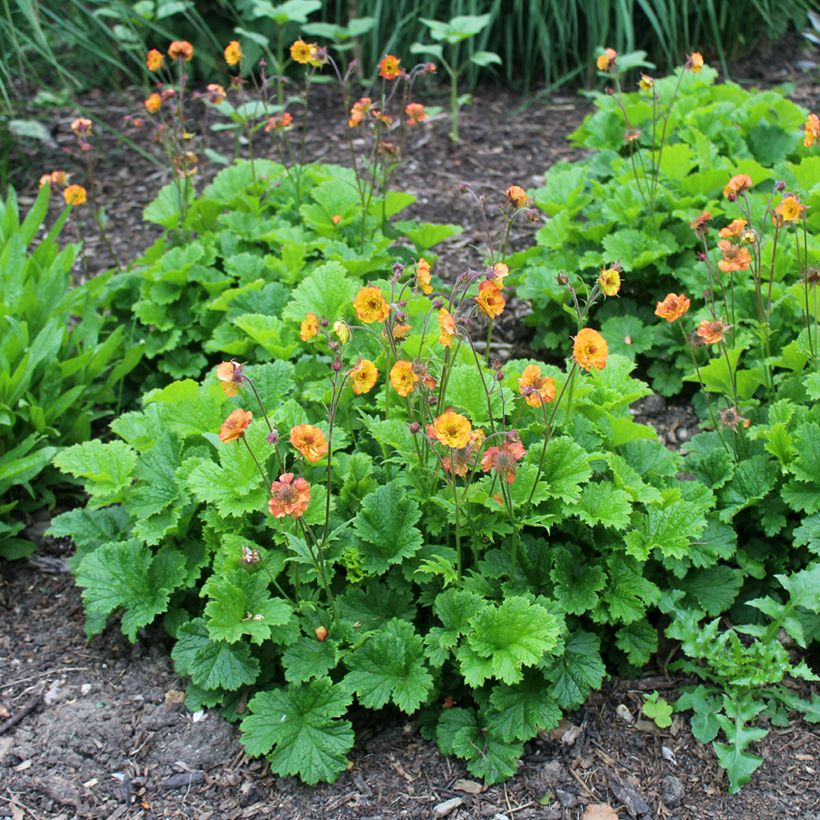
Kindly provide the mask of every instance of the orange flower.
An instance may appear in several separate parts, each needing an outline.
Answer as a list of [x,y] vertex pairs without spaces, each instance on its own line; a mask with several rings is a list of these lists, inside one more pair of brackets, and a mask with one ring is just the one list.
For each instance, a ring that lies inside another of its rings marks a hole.
[[389,378],[392,386],[400,396],[406,397],[414,390],[419,378],[418,374],[414,372],[412,362],[405,360],[400,360],[395,363],[391,369]]
[[421,256],[416,266],[416,283],[418,288],[425,294],[430,294],[433,289],[431,283],[431,270],[429,262]]
[[226,98],[226,92],[223,86],[215,83],[207,84],[206,92],[209,102],[215,105],[221,104]]
[[481,465],[484,472],[494,471],[509,484],[514,483],[516,463],[525,456],[526,451],[521,443],[517,433],[512,432],[507,435],[507,440],[499,447],[491,447],[486,450],[482,458]]
[[698,326],[696,330],[696,335],[706,344],[716,344],[722,341],[729,326],[720,320],[711,321],[709,320],[704,320]]
[[708,223],[711,219],[711,213],[707,211],[703,211],[697,218],[690,223],[690,227],[696,234],[701,235],[705,229]]
[[694,52],[690,55],[688,55],[685,67],[695,73],[699,73],[702,69],[704,65],[704,60],[702,54],[698,52]]
[[639,82],[639,88],[644,91],[648,91],[654,89],[655,82],[653,78],[647,75],[642,73],[641,78]]
[[273,131],[279,131],[289,127],[293,122],[293,117],[289,112],[285,112],[280,115],[270,117],[264,127],[264,131],[267,133],[271,133]]
[[383,322],[388,316],[390,311],[390,307],[377,287],[371,286],[362,287],[354,300],[353,305],[359,319],[366,323]]
[[242,436],[250,424],[253,418],[253,414],[240,408],[233,411],[222,424],[219,434],[219,439],[225,443],[237,440]]
[[662,302],[657,302],[655,314],[664,319],[671,324],[687,313],[690,307],[690,301],[684,294],[678,295],[673,293],[669,293]]
[[163,54],[156,49],[150,49],[146,56],[146,66],[150,72],[155,72],[163,67],[165,59]]
[[438,315],[438,319],[440,331],[439,343],[446,347],[450,347],[456,332],[456,324],[455,319],[449,311],[445,308],[440,308]]
[[543,376],[539,365],[528,365],[519,379],[519,386],[520,394],[525,397],[527,404],[533,407],[539,407],[543,404],[554,402],[556,395],[556,388],[554,380],[548,376]]
[[513,205],[518,208],[526,207],[528,200],[528,196],[526,190],[520,186],[516,185],[510,185],[505,192],[505,198]]
[[349,372],[353,392],[357,395],[361,395],[370,391],[376,383],[378,376],[378,372],[373,362],[367,359],[359,358],[355,366]]
[[801,218],[805,210],[805,206],[802,205],[798,197],[794,195],[790,195],[783,198],[775,209],[775,213],[781,222],[794,222]]
[[601,270],[598,279],[598,283],[601,290],[607,297],[615,296],[619,291],[621,283],[620,272],[617,267],[606,268]]
[[739,195],[753,186],[753,182],[750,176],[745,174],[741,174],[732,177],[723,190],[724,197],[731,201],[736,200]]
[[290,434],[290,442],[308,462],[315,463],[327,454],[328,450],[327,440],[323,432],[317,427],[303,424],[293,427]]
[[500,261],[493,264],[492,269],[493,276],[492,281],[502,290],[504,286],[504,281],[510,272],[508,265]]
[[302,477],[294,479],[294,473],[281,474],[278,480],[273,482],[271,486],[271,497],[269,501],[269,511],[274,517],[279,518],[289,516],[295,519],[305,514],[311,499],[310,487],[307,481]]
[[804,139],[803,143],[805,147],[812,147],[819,138],[820,140],[820,119],[815,113],[810,113],[806,121],[804,127]]
[[63,193],[66,204],[74,206],[79,206],[85,204],[87,201],[87,190],[82,186],[77,184],[73,184],[64,189]]
[[486,437],[483,430],[473,430],[466,446],[462,448],[449,450],[451,454],[442,458],[442,464],[446,472],[451,473],[457,476],[466,476],[468,469],[473,467],[475,462],[475,457]]
[[308,64],[313,60],[317,45],[305,43],[301,38],[293,42],[290,47],[290,54],[292,59],[296,62],[302,64]]
[[354,103],[350,111],[350,116],[348,120],[348,127],[353,128],[357,127],[363,122],[365,115],[370,109],[372,106],[372,99],[368,97],[362,97],[355,103]]
[[349,326],[344,321],[338,320],[333,324],[333,330],[341,343],[346,344],[349,340],[351,335]]
[[238,395],[240,385],[244,382],[245,378],[243,374],[243,365],[233,360],[227,362],[223,362],[218,365],[216,369],[217,377],[221,383],[222,389],[229,398]]
[[224,56],[226,63],[230,66],[235,66],[242,60],[243,54],[240,43],[234,39],[224,48]]
[[432,425],[435,439],[445,446],[454,449],[460,449],[466,446],[470,440],[472,432],[471,424],[466,417],[456,412],[452,408],[448,408],[445,412],[437,417]]
[[727,238],[740,237],[747,224],[747,220],[740,218],[734,220],[727,226],[723,228],[719,231],[719,236],[722,238]]
[[50,185],[52,188],[65,186],[67,183],[70,175],[64,171],[60,170],[55,170],[48,174],[42,175],[39,181],[39,186]]
[[748,248],[740,245],[736,245],[728,240],[720,240],[717,244],[722,253],[722,257],[718,262],[719,269],[724,272],[730,272],[746,270],[750,267],[752,260]]
[[506,302],[497,284],[493,281],[484,281],[480,284],[478,296],[474,298],[480,309],[491,319],[498,317],[504,310]]
[[306,342],[318,335],[319,331],[319,320],[316,314],[310,311],[301,323],[300,328],[300,337],[302,341]]
[[575,362],[582,368],[588,371],[592,369],[601,370],[606,366],[608,354],[608,346],[606,341],[600,333],[590,328],[582,328],[574,338],[573,355]]
[[388,53],[379,63],[379,75],[386,80],[394,80],[401,74],[400,59]]
[[190,42],[186,41],[173,41],[168,48],[168,57],[172,60],[176,60],[180,59],[185,62],[189,62],[193,58],[194,50]]
[[407,124],[411,126],[416,125],[427,119],[427,114],[424,105],[419,103],[408,103],[405,108],[405,112]]
[[86,137],[91,135],[93,127],[92,121],[87,118],[81,117],[73,120],[70,126],[71,131],[78,137]]
[[604,53],[598,56],[596,60],[597,68],[601,71],[609,71],[613,69],[617,56],[617,52],[611,48],[607,48]]
[[144,101],[144,108],[150,113],[155,113],[162,107],[162,96],[158,93],[151,93]]
[[[408,324],[396,324],[392,329],[393,338],[399,340],[405,338],[409,334],[412,329],[412,325]],[[386,332],[384,335],[386,336]]]

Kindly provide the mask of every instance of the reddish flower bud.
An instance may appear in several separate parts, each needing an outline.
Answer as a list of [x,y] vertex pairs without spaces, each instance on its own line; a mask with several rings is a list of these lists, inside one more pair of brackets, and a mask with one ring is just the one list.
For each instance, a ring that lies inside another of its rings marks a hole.
[[323,625],[315,628],[315,635],[318,641],[324,642],[328,636],[328,629]]

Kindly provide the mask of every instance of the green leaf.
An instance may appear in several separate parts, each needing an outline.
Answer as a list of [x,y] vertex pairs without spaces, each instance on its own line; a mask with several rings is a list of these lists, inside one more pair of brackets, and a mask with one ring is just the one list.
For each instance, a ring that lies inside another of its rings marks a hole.
[[548,443],[545,455],[542,481],[546,484],[548,496],[570,503],[577,501],[581,485],[588,480],[591,474],[590,463],[593,457],[568,436],[558,436]]
[[346,658],[346,663],[350,671],[344,681],[357,693],[360,703],[369,708],[380,708],[391,701],[403,711],[410,714],[417,710],[427,699],[433,686],[433,679],[425,665],[422,639],[415,631],[412,624],[400,619],[393,619]]
[[761,501],[774,487],[780,475],[776,462],[767,456],[761,455],[756,455],[737,464],[734,477],[720,492],[719,496],[721,504],[720,520],[728,523],[738,512]]
[[241,721],[242,744],[250,755],[267,754],[272,770],[282,776],[297,775],[307,784],[312,785],[321,782],[333,782],[347,767],[347,753],[353,748],[354,736],[351,723],[341,719],[351,702],[351,692],[325,677],[305,684],[258,693],[248,704],[248,715]]
[[98,440],[93,440],[67,448],[59,453],[54,460],[55,466],[62,471],[83,479],[84,486],[90,497],[88,506],[92,509],[120,502],[124,499],[126,490],[130,485],[133,471],[137,461],[137,453],[123,442],[115,441],[104,443]]
[[341,653],[337,642],[329,638],[321,641],[314,636],[301,636],[298,641],[287,648],[282,656],[282,663],[285,670],[285,678],[290,683],[305,683],[314,678],[323,678],[336,667],[341,657]]
[[812,554],[816,555],[820,555],[820,513],[816,513],[805,517],[800,525],[793,532],[793,542],[795,546],[805,545]]
[[415,554],[423,543],[422,533],[414,525],[419,521],[421,514],[418,504],[410,497],[401,481],[397,479],[376,489],[364,498],[354,524],[355,532],[364,543],[360,547],[364,569],[369,573],[382,574],[391,566]]
[[550,575],[551,579],[555,585],[555,598],[567,614],[580,615],[596,606],[599,599],[598,593],[606,586],[607,576],[601,567],[583,559],[578,550],[571,550],[561,546],[554,548],[554,567]]
[[763,763],[763,759],[746,751],[750,744],[765,737],[768,733],[766,729],[748,728],[744,725],[765,708],[765,703],[753,701],[749,698],[734,698],[725,695],[723,699],[726,714],[716,716],[730,743],[715,742],[713,745],[720,764],[727,772],[730,784],[729,793],[736,794],[742,786],[749,782],[754,771]]
[[550,693],[549,689],[540,675],[530,674],[519,684],[512,686],[496,685],[492,690],[490,697],[491,710],[487,715],[487,727],[491,733],[505,742],[526,741],[536,736],[538,732],[555,728],[561,719],[561,711]]
[[172,549],[156,555],[137,540],[105,543],[84,557],[76,571],[78,585],[83,588],[83,597],[86,613],[86,634],[90,636],[101,633],[109,615],[118,608],[124,608],[121,626],[123,632],[134,643],[137,630],[151,623],[156,616],[166,611],[171,593],[186,577],[185,557]]
[[498,54],[488,51],[476,51],[470,55],[470,62],[481,67],[486,67],[493,64],[501,65],[502,61]]
[[667,728],[671,726],[672,722],[672,706],[665,700],[659,697],[658,691],[655,691],[646,697],[645,701],[642,707],[642,711],[644,715],[654,721],[659,728]]
[[579,503],[570,509],[571,513],[577,515],[580,520],[591,526],[598,524],[617,530],[624,530],[629,524],[631,509],[629,494],[623,490],[616,488],[614,484],[606,481],[589,483],[584,486]]
[[172,652],[178,674],[190,676],[194,684],[205,689],[222,689],[233,691],[244,685],[252,685],[260,674],[260,666],[258,660],[252,656],[250,648],[246,643],[230,644],[223,641],[215,641],[210,638],[208,627],[203,619],[197,618],[179,627],[177,631],[177,642]]
[[301,322],[309,312],[315,313],[320,319],[325,318],[331,323],[340,318],[351,304],[359,289],[357,283],[349,278],[344,267],[339,262],[329,262],[319,267],[300,283],[293,292],[291,299],[283,311],[283,320]]
[[501,605],[489,605],[480,610],[470,621],[470,630],[467,634],[467,644],[460,647],[457,654],[466,682],[471,686],[479,686],[489,677],[495,677],[508,684],[514,684],[523,679],[523,667],[536,665],[558,645],[561,628],[558,619],[542,605],[535,604],[520,596],[508,597]]
[[790,466],[790,471],[798,480],[815,484],[820,486],[820,424],[807,422],[800,425],[796,428],[794,438],[797,456]]
[[603,597],[609,608],[610,620],[627,625],[644,617],[647,607],[658,602],[660,598],[660,590],[654,583],[644,577],[641,566],[632,560],[621,557],[612,557],[607,563],[611,580]]
[[720,565],[704,569],[693,570],[683,579],[675,584],[690,596],[698,607],[704,609],[708,615],[713,617],[717,616],[728,610],[734,602],[742,586],[743,581],[742,572],[725,565]]
[[641,620],[621,627],[616,634],[616,644],[627,656],[629,663],[637,667],[643,667],[657,650],[658,644],[658,634],[654,627],[645,620]]
[[563,655],[545,668],[545,676],[552,681],[551,692],[561,709],[572,709],[584,702],[591,691],[600,688],[605,674],[605,667],[600,654],[600,641],[596,635],[577,630],[566,643]]

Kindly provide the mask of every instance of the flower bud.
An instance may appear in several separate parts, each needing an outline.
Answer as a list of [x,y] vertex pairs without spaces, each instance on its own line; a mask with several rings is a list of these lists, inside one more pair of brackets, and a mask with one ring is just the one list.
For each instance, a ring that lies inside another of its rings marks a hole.
[[412,422],[408,424],[408,430],[413,434],[417,434],[420,429],[420,424],[417,422]]
[[706,253],[702,251],[698,251],[696,255],[699,261],[706,261],[708,257]]
[[334,372],[340,372],[343,368],[343,363],[338,356],[332,361],[331,367]]
[[444,306],[444,302],[440,298],[436,298],[433,302],[433,308],[437,310],[439,310]]
[[271,445],[277,445],[279,438],[279,434],[278,429],[274,428],[269,432],[266,438],[267,442]]
[[774,189],[779,192],[785,190],[786,186],[786,182],[782,180],[778,180],[774,185]]
[[323,625],[316,627],[315,631],[315,635],[318,641],[324,642],[328,636],[328,629]]
[[325,328],[329,326],[329,321],[326,317],[322,317],[320,320],[320,326]]
[[398,261],[393,264],[393,274],[394,278],[399,279],[403,275],[404,271],[404,265]]
[[569,283],[569,278],[566,274],[562,272],[557,275],[556,280],[559,285],[563,286],[567,286]]

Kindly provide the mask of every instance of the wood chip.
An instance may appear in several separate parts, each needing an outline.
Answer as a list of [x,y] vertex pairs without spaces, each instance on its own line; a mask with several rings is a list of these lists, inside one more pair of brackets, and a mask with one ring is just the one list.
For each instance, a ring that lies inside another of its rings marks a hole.
[[609,804],[590,804],[585,810],[582,816],[581,820],[618,820],[619,815]]
[[454,791],[461,791],[469,794],[476,795],[482,793],[486,788],[480,783],[466,779],[458,779],[452,787]]
[[436,818],[440,818],[445,817],[464,804],[464,800],[459,797],[455,797],[442,802],[436,805],[433,810],[433,816]]

